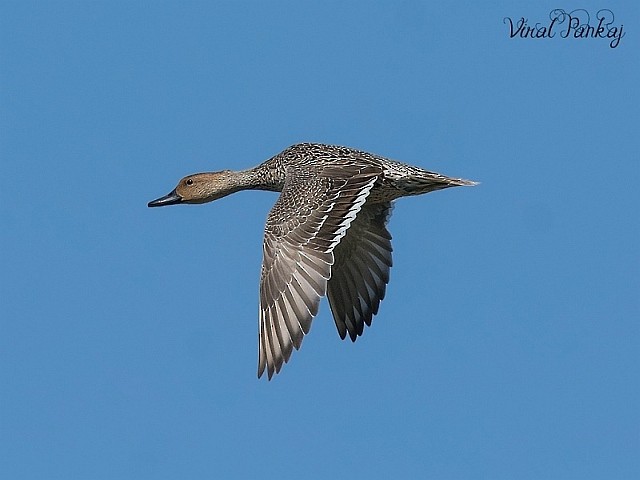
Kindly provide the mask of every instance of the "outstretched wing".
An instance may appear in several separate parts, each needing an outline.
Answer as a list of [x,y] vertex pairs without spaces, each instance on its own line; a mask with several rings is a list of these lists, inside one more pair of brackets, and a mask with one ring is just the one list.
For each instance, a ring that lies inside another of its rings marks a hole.
[[265,230],[260,288],[259,355],[258,378],[262,375],[266,367],[269,379],[288,361],[294,347],[299,350],[304,335],[309,332],[313,317],[317,314],[320,298],[325,295],[334,260],[333,251],[345,234],[358,214],[380,173],[380,169],[372,166],[357,166],[336,162],[331,166],[319,167],[315,169],[289,167],[283,191],[268,216]]
[[392,209],[391,202],[364,206],[346,234],[334,251],[335,260],[331,278],[328,284],[328,299],[340,338],[345,339],[347,332],[353,342],[363,333],[364,325],[370,326],[373,315],[377,314],[379,305],[385,294],[386,286],[389,281],[389,271],[392,264],[392,255],[391,236],[386,227]]

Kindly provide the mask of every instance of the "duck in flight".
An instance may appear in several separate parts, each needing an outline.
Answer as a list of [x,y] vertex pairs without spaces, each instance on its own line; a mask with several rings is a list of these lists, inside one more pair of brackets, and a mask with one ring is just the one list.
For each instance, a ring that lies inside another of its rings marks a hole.
[[241,171],[223,171],[193,174],[183,178],[168,195],[149,202],[149,208],[184,203],[193,204],[210,202],[241,190],[253,189],[282,192],[267,217],[264,236],[260,286],[259,350],[258,378],[266,371],[269,379],[289,360],[293,350],[300,348],[304,335],[309,333],[313,317],[317,314],[320,300],[326,294],[340,338],[355,341],[371,323],[384,296],[392,260],[391,236],[387,228],[393,201],[400,197],[416,195],[456,186],[473,186],[476,182],[446,176],[351,148],[311,143],[295,144],[254,168]]

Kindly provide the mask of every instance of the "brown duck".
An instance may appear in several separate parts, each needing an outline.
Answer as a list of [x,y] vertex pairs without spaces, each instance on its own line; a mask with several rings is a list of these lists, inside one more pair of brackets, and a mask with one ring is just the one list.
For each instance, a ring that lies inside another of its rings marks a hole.
[[203,203],[212,201],[241,190],[254,189],[281,192],[266,221],[260,284],[259,350],[258,378],[267,370],[269,380],[288,361],[294,348],[299,349],[305,334],[309,333],[312,319],[317,313],[320,300],[326,294],[340,338],[344,339],[347,333],[353,342],[363,333],[364,325],[370,326],[384,296],[392,260],[391,236],[386,226],[392,210],[392,201],[400,197],[422,194],[455,186],[473,186],[475,182],[446,176],[372,154],[345,147],[320,144],[305,143],[293,145],[255,168],[236,172],[227,170],[189,175],[181,180],[171,193],[147,204],[153,207],[184,203]]

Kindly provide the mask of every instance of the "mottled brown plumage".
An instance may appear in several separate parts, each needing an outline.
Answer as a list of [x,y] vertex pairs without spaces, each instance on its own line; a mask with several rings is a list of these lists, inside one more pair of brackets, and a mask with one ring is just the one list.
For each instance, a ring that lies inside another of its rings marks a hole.
[[150,207],[181,203],[205,203],[244,189],[280,191],[280,195],[268,216],[265,228],[260,286],[259,355],[258,376],[267,371],[269,380],[288,361],[294,348],[299,350],[304,335],[308,333],[322,297],[326,295],[340,336],[343,340],[347,335],[354,341],[363,333],[364,325],[370,325],[384,296],[392,260],[391,236],[386,227],[392,208],[391,202],[400,197],[421,194],[454,186],[471,186],[476,182],[445,176],[368,153],[345,147],[306,143],[292,146],[253,169],[238,172],[224,171],[186,176],[170,194],[149,203]]

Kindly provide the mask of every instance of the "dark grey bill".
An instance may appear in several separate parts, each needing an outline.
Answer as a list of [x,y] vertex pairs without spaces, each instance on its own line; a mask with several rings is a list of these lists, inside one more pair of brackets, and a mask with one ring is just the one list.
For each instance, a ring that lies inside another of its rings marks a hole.
[[177,194],[175,189],[167,195],[152,201],[148,203],[148,207],[154,207],[170,205],[177,204],[182,202],[182,198]]

